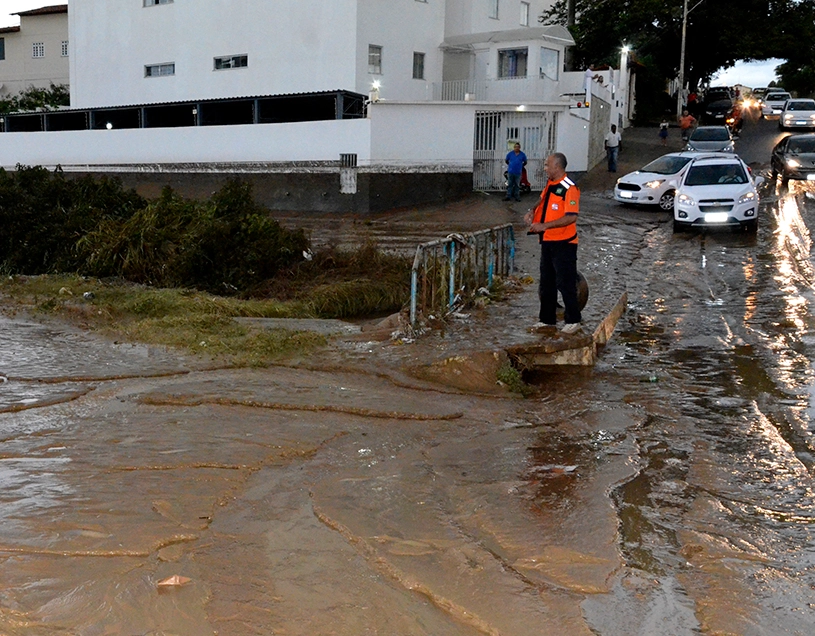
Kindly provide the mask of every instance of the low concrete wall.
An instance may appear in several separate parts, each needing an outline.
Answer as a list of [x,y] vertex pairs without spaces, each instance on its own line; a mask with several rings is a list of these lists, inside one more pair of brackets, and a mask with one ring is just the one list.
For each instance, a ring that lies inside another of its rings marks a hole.
[[307,172],[277,172],[251,173],[235,171],[203,172],[72,172],[66,174],[78,176],[87,174],[96,177],[104,175],[120,179],[124,185],[149,198],[156,198],[165,186],[171,187],[181,195],[189,198],[206,199],[222,187],[230,178],[238,178],[251,184],[256,201],[272,210],[281,211],[324,213],[334,212],[362,214],[409,206],[450,201],[464,197],[472,192],[472,174],[464,172],[446,173],[384,173],[357,171],[357,192],[353,194],[341,194],[339,168]]

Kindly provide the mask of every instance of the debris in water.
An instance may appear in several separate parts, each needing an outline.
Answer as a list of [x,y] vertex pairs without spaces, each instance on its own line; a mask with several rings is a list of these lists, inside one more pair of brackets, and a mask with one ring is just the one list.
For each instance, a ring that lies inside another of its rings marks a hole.
[[177,575],[173,575],[169,577],[162,580],[157,583],[157,587],[161,588],[166,587],[178,587],[183,586],[191,582],[191,579],[187,577]]

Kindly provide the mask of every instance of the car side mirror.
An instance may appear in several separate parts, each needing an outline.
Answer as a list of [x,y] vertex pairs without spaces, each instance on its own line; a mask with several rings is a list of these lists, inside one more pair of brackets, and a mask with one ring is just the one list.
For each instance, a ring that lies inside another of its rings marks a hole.
[[669,187],[674,188],[674,189],[678,187],[679,184],[677,180],[676,180],[670,179],[672,180],[668,180],[668,183]]
[[757,187],[761,186],[765,181],[765,178],[762,176],[756,176],[754,179],[754,185]]

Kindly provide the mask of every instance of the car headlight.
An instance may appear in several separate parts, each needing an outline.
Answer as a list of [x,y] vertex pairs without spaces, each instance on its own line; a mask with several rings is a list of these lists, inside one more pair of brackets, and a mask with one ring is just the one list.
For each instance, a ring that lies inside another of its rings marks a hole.
[[801,166],[801,163],[797,160],[793,158],[789,158],[786,162],[788,166],[789,167],[793,168],[797,168]]
[[751,191],[744,194],[739,198],[738,203],[742,204],[750,202],[755,201],[756,197],[756,193]]
[[660,186],[666,180],[662,179],[659,179],[661,180],[653,180],[645,183],[644,186],[647,188],[654,189]]
[[681,193],[677,198],[677,200],[680,205],[695,206],[696,204],[695,200],[687,194]]
[[793,115],[788,113],[784,116],[786,120],[791,120],[793,117]]

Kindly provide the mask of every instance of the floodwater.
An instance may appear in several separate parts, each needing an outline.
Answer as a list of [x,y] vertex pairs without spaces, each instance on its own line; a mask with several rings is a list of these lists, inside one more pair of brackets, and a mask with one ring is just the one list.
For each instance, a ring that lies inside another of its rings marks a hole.
[[[617,207],[601,194],[586,196],[581,221],[581,268],[593,288],[585,322],[595,324],[626,289],[630,307],[593,370],[560,370],[533,378],[538,392],[526,400],[496,390],[476,368],[523,333],[537,307],[533,288],[411,345],[342,337],[312,360],[261,370],[214,369],[163,350],[105,342],[65,328],[18,319],[0,321],[0,635],[190,635],[571,635],[811,634],[815,618],[812,476],[815,336],[811,226],[815,223],[815,188],[794,182],[788,191],[766,192],[758,237],[721,233],[673,235],[666,215]],[[519,250],[519,267],[534,272],[536,247],[526,242]],[[436,376],[415,372],[435,361]]]

